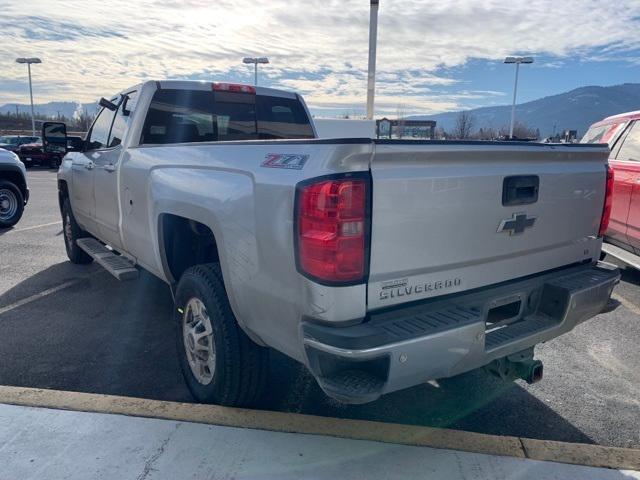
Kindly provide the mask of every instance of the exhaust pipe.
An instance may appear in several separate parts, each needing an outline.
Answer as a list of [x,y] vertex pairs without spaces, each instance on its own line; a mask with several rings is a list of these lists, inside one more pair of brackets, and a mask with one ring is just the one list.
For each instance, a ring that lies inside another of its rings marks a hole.
[[529,350],[505,357],[497,359],[488,364],[485,369],[505,381],[512,381],[519,378],[530,384],[536,383],[543,379],[543,365],[541,361],[533,359],[533,349]]

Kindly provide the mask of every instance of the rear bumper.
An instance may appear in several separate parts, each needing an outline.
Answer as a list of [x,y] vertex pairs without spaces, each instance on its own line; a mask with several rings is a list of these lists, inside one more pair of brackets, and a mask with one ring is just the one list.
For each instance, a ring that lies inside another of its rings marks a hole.
[[519,352],[569,331],[582,322],[600,313],[606,305],[613,289],[620,278],[617,268],[604,262],[562,269],[466,293],[456,294],[408,306],[373,312],[360,324],[342,328],[307,322],[302,323],[303,340],[309,368],[327,394],[347,403],[362,403],[374,400],[383,394],[409,387],[434,379],[448,377],[481,367],[496,359]]

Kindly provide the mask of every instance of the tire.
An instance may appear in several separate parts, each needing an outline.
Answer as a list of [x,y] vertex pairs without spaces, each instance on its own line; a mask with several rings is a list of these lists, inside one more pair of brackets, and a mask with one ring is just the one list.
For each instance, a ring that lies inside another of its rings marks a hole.
[[[269,350],[253,342],[239,326],[230,307],[225,289],[219,263],[197,265],[187,269],[180,279],[176,291],[175,299],[174,320],[177,330],[177,346],[182,373],[191,392],[197,401],[204,403],[215,403],[228,406],[245,407],[258,404],[262,397],[266,388],[269,360]],[[196,350],[202,354],[198,357],[193,354]]]
[[65,248],[69,259],[72,263],[79,264],[86,264],[90,263],[94,260],[76,244],[76,239],[85,238],[90,236],[89,234],[80,228],[76,221],[72,211],[69,199],[67,197],[64,201],[62,209],[63,231],[63,235],[65,243]]
[[49,166],[50,168],[54,169],[58,169],[60,165],[60,158],[56,157],[52,157],[54,158],[50,159]]
[[13,183],[7,180],[0,180],[0,228],[9,228],[13,226],[21,219],[24,209],[24,197],[20,189]]

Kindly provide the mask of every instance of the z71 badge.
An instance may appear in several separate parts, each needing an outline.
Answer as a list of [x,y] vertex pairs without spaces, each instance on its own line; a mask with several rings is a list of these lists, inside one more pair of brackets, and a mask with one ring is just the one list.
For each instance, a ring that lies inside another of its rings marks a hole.
[[273,168],[293,169],[300,170],[302,169],[309,158],[309,155],[297,154],[266,154],[266,159],[261,165],[262,167]]

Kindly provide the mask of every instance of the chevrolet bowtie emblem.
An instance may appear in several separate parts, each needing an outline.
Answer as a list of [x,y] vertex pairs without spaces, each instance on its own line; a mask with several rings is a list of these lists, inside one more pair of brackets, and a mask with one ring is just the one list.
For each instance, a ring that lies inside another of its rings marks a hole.
[[510,219],[502,220],[498,228],[497,232],[509,232],[509,236],[510,235],[522,234],[525,230],[525,229],[533,226],[536,220],[535,216],[528,217],[526,213],[514,213]]

